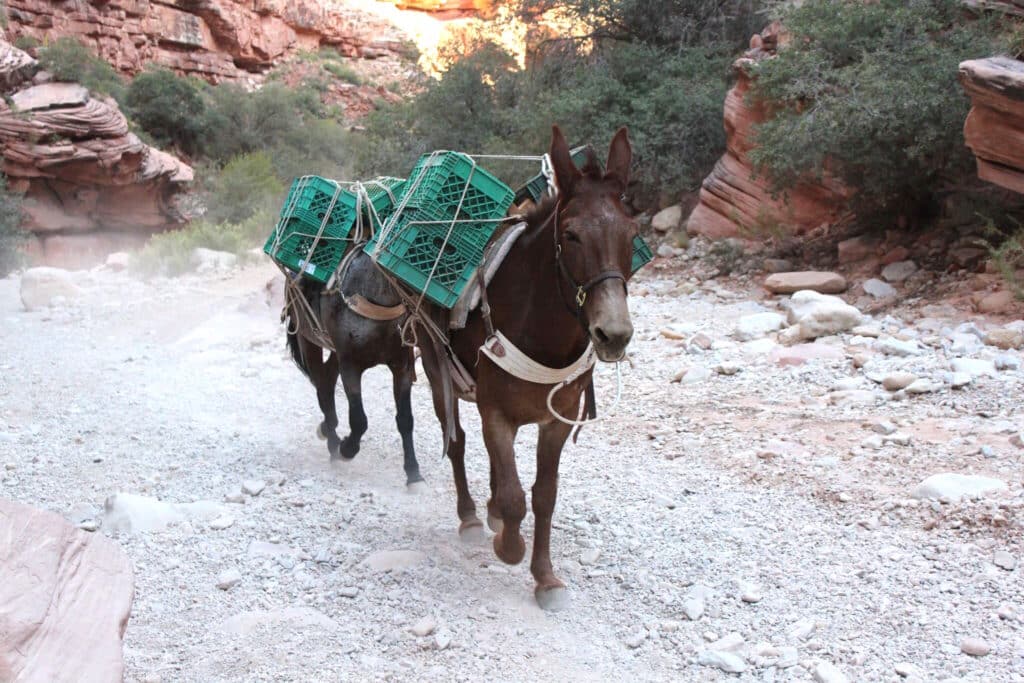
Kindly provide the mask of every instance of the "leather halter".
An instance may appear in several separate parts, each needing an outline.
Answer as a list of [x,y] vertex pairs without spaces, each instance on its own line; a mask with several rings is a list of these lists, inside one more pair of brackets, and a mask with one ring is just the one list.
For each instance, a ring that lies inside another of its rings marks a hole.
[[[603,271],[592,277],[582,284],[578,283],[569,271],[561,257],[562,251],[561,243],[559,242],[558,217],[561,207],[560,200],[555,207],[550,220],[554,219],[554,247],[555,259],[558,272],[556,280],[559,296],[569,311],[582,327],[585,333],[589,334],[589,329],[586,323],[583,308],[590,290],[602,282],[611,279],[616,279],[622,282],[624,289],[627,289],[626,278],[617,270],[609,270]],[[574,293],[573,301],[575,308],[566,302],[562,288],[562,279],[566,280]]]

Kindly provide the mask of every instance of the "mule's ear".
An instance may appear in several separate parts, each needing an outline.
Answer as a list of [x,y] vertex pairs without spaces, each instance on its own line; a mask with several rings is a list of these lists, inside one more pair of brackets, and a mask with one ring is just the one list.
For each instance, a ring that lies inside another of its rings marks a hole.
[[571,157],[569,147],[563,134],[557,125],[552,126],[552,139],[549,154],[559,191],[564,196],[571,195],[574,187],[581,175]]
[[614,136],[611,142],[605,178],[617,181],[624,192],[629,181],[632,153],[631,144],[628,137],[627,127],[621,127]]

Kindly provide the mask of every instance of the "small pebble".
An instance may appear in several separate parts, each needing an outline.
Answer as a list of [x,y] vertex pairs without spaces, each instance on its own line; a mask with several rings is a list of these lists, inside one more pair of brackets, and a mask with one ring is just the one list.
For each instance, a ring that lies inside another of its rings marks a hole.
[[262,480],[247,480],[242,483],[242,491],[246,494],[252,496],[258,496],[262,493],[266,486],[266,482]]
[[235,523],[235,519],[230,516],[224,516],[217,518],[210,522],[210,528],[214,530],[223,530],[229,528]]
[[444,650],[449,647],[452,641],[452,634],[446,629],[441,629],[436,632],[434,639],[434,645],[437,650]]
[[236,568],[231,568],[221,572],[218,576],[216,584],[216,587],[222,590],[226,591],[240,583],[242,579],[241,573]]
[[418,637],[424,637],[429,635],[435,631],[436,627],[436,620],[430,616],[425,616],[415,623],[411,628],[412,633]]
[[961,640],[960,647],[961,652],[970,656],[981,657],[988,655],[991,651],[991,646],[983,639],[971,637],[967,637]]
[[997,566],[1007,571],[1012,571],[1016,565],[1016,559],[1008,552],[1004,550],[999,550],[994,553],[993,558],[993,563]]

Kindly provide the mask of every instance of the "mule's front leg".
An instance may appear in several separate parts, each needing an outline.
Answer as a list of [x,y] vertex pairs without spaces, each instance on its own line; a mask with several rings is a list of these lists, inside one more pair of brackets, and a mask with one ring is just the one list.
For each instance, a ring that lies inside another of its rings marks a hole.
[[367,429],[367,419],[363,407],[361,396],[361,381],[363,370],[356,367],[342,365],[341,370],[341,376],[349,407],[349,417],[350,433],[340,443],[340,457],[347,460],[353,459],[359,451],[361,438]]
[[502,519],[502,524],[493,541],[495,553],[503,561],[509,564],[518,564],[525,554],[525,544],[520,531],[520,525],[526,513],[525,495],[519,479],[514,456],[514,441],[517,430],[499,410],[486,411],[481,409],[484,442],[488,452],[495,485],[493,497],[488,504],[488,511],[495,510]]
[[530,570],[536,581],[535,595],[538,603],[543,609],[559,609],[568,603],[568,595],[565,585],[554,573],[550,557],[550,544],[552,517],[557,495],[558,473],[561,451],[572,427],[559,421],[539,426],[537,453],[537,475],[532,491],[532,504],[535,520],[535,536]]

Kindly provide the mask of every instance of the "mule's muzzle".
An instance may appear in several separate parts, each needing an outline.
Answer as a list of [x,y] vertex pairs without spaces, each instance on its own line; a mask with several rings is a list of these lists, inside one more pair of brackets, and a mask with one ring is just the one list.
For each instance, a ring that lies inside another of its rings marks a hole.
[[591,325],[590,334],[597,356],[604,362],[614,362],[622,359],[633,334],[633,327],[628,319],[622,322],[616,321],[609,321],[599,324]]

